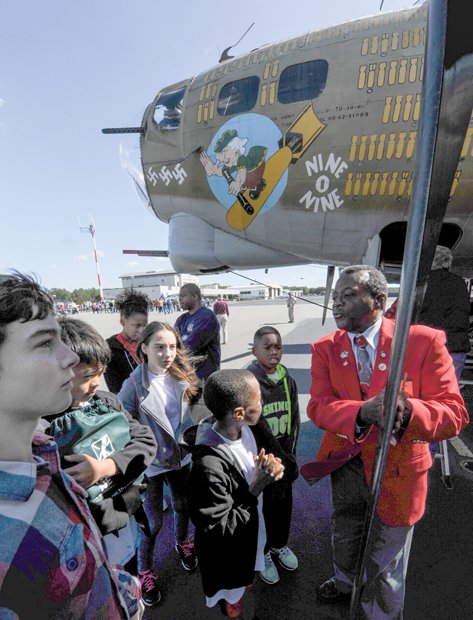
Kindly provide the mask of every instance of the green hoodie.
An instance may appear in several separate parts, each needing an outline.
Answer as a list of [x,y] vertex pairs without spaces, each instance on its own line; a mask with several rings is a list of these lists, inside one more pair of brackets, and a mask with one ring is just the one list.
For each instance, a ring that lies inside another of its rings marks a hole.
[[279,379],[274,379],[266,375],[256,360],[247,369],[254,374],[260,385],[262,397],[263,409],[262,415],[270,428],[274,437],[278,440],[284,452],[288,454],[295,455],[300,425],[300,418],[297,387],[295,382],[283,365],[279,363],[276,369]]

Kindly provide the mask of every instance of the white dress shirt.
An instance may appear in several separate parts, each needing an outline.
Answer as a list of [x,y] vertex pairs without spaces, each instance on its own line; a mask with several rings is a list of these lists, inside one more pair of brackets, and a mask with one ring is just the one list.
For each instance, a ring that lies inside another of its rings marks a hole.
[[358,362],[358,347],[354,341],[355,337],[360,336],[364,336],[367,342],[366,349],[370,360],[371,368],[374,369],[382,321],[382,315],[375,323],[362,333],[347,332],[350,339],[353,351],[357,362]]

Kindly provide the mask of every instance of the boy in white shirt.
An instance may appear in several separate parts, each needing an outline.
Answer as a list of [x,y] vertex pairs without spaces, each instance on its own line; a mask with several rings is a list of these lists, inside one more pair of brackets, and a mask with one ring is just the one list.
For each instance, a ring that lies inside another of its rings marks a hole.
[[191,517],[195,527],[195,545],[200,566],[207,607],[211,607],[218,603],[226,616],[239,617],[242,610],[242,599],[246,587],[252,584],[255,570],[264,569],[264,547],[266,540],[261,503],[261,493],[266,486],[282,477],[284,469],[280,459],[262,449],[258,452],[256,441],[251,431],[261,415],[262,408],[259,383],[248,370],[220,370],[208,377],[204,390],[204,402],[215,418],[213,425],[204,422],[187,430],[183,435],[181,443],[192,453],[193,461],[188,488],[188,497]]

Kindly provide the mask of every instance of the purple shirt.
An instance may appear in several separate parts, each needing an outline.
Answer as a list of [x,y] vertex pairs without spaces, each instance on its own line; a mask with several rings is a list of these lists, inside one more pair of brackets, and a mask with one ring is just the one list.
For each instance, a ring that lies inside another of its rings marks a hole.
[[220,339],[219,337],[220,327],[215,315],[209,308],[201,307],[198,311],[192,314],[186,312],[177,319],[175,326],[179,332],[186,348],[189,352],[196,356],[203,356],[202,360],[197,362],[195,366],[197,377],[205,379],[212,373],[220,368]]

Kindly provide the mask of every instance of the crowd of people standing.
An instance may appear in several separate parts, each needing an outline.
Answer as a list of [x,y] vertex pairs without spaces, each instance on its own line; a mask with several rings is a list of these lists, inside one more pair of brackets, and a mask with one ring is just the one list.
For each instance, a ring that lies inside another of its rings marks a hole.
[[[247,369],[220,370],[221,323],[203,300],[196,284],[183,285],[179,295],[180,314],[174,326],[159,320],[149,322],[150,299],[136,291],[128,290],[115,301],[122,330],[105,342],[98,332],[72,316],[56,321],[51,298],[36,282],[19,274],[0,285],[0,393],[2,397],[0,424],[0,528],[9,534],[1,548],[0,616],[141,618],[144,606],[157,606],[167,585],[160,582],[154,554],[163,520],[163,491],[165,483],[171,492],[175,550],[185,571],[200,569],[207,607],[219,606],[225,617],[241,617],[247,587],[251,586],[255,571],[267,585],[279,583],[282,571],[296,571],[300,562],[289,544],[292,512],[292,486],[299,474],[296,457],[300,420],[297,385],[282,362],[282,335],[271,325],[255,330],[252,349],[254,360]],[[310,475],[312,481],[331,475],[333,503],[332,532],[334,574],[316,588],[318,598],[328,604],[350,599],[374,455],[380,427],[394,321],[384,317],[388,288],[383,274],[365,264],[342,269],[333,293],[333,314],[338,329],[312,345],[312,380],[308,416],[325,433]],[[375,520],[375,542],[364,578],[360,612],[362,619],[401,619],[410,549],[415,523],[424,515],[428,470],[432,463],[428,444],[457,435],[469,420],[443,332],[430,327],[413,326],[409,333],[404,382],[398,401],[387,468]],[[61,535],[47,528],[52,512],[63,533],[70,532],[67,553]],[[25,535],[35,560],[24,571]],[[126,552],[113,542],[125,529],[128,533]],[[109,392],[97,390],[103,373]],[[23,498],[12,497],[22,479]],[[74,536],[73,523],[82,524]],[[31,508],[25,512],[19,499]],[[17,596],[20,577],[22,597]]]

